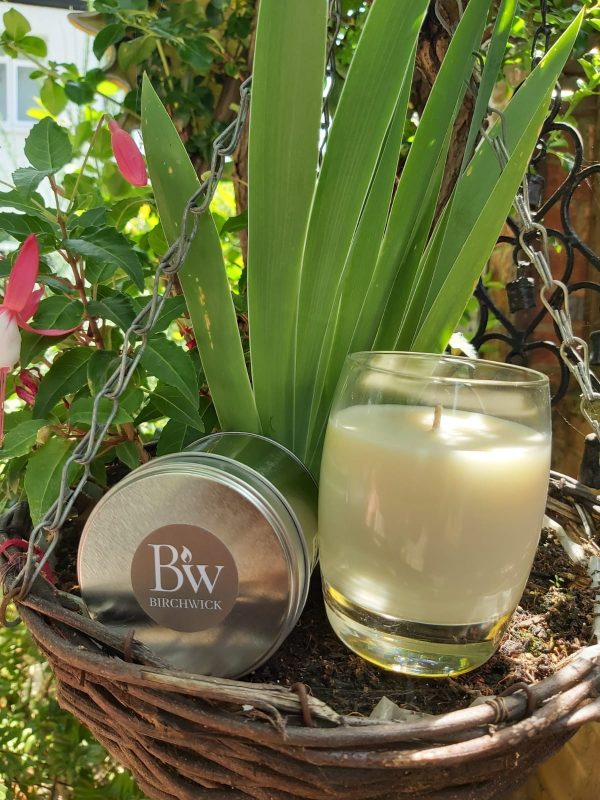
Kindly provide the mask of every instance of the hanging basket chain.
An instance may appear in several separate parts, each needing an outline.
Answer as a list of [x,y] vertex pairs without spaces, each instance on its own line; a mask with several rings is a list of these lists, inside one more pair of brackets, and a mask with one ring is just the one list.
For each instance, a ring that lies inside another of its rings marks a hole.
[[[197,232],[200,215],[208,210],[226,165],[226,160],[234,154],[238,146],[249,114],[252,75],[240,85],[240,100],[237,116],[213,142],[210,167],[197,191],[190,197],[183,211],[179,237],[175,240],[161,260],[155,272],[152,295],[146,306],[139,312],[125,334],[119,365],[94,397],[90,428],[62,467],[59,496],[31,532],[25,563],[5,593],[0,614],[0,625],[11,626],[18,624],[19,620],[7,621],[4,613],[9,601],[26,597],[35,581],[44,568],[58,543],[60,531],[90,477],[92,464],[119,409],[119,401],[129,384],[143,355],[150,335],[173,286],[175,277],[185,260]],[[323,101],[323,135],[320,151],[321,159],[327,142],[331,121],[329,102],[335,76],[335,47],[342,20],[341,0],[330,0],[329,10],[330,18],[329,24],[330,36],[327,52],[327,83]],[[74,489],[70,489],[69,472],[73,464],[83,467],[83,472]],[[99,407],[103,399],[111,400],[112,406],[104,423],[99,423]],[[38,559],[36,551],[45,536],[49,540],[43,557]],[[164,278],[168,279],[162,293],[160,288]],[[131,350],[136,344],[138,348],[131,355]]]
[[[119,365],[95,396],[89,430],[79,442],[62,468],[59,496],[31,532],[25,564],[15,578],[5,596],[11,599],[25,597],[50,557],[58,542],[60,529],[67,519],[76,501],[90,477],[91,466],[118,411],[120,398],[127,388],[145,351],[149,337],[160,314],[165,301],[170,294],[177,274],[186,258],[197,231],[200,215],[208,209],[223,173],[227,158],[233,155],[238,145],[249,112],[251,81],[251,76],[241,84],[238,115],[214,141],[210,169],[196,192],[189,199],[183,211],[179,237],[175,240],[161,260],[155,272],[152,295],[145,307],[139,312],[125,334]],[[73,464],[83,467],[83,472],[74,489],[70,489],[69,475]],[[99,422],[100,403],[108,399],[112,405],[105,421]],[[45,554],[38,560],[36,551],[46,533],[50,539]],[[164,292],[161,288],[166,277]]]
[[342,15],[341,0],[329,0],[329,21],[330,37],[328,43],[326,58],[326,69],[325,73],[326,83],[323,97],[322,116],[322,122],[321,126],[323,133],[319,149],[318,162],[320,167],[322,163],[331,125],[332,118],[330,104],[331,98],[335,83],[337,67],[336,60],[336,46],[341,27]]
[[[600,385],[591,371],[587,341],[575,335],[569,305],[569,289],[563,282],[554,278],[551,272],[547,229],[542,223],[535,221],[530,202],[528,178],[525,174],[520,190],[515,199],[519,243],[522,251],[537,272],[541,281],[540,299],[557,328],[560,339],[560,357],[579,385],[581,392],[580,411],[598,439],[600,439],[600,395],[593,387]],[[538,64],[549,49],[552,27],[548,22],[548,0],[540,0],[541,22],[534,34],[531,52],[532,69]],[[510,158],[506,142],[505,120],[502,111],[489,106],[487,111],[500,119],[497,136],[492,137],[482,128],[481,133],[494,150],[502,171]],[[560,86],[557,85],[550,115],[554,119],[560,105]]]

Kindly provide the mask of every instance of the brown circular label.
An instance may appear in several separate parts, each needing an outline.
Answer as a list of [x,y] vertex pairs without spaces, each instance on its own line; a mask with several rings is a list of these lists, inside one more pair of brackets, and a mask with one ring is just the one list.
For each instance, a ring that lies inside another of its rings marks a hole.
[[232,609],[238,596],[238,572],[232,554],[219,538],[201,527],[183,524],[171,524],[155,530],[144,539],[135,552],[131,568],[131,578],[134,593],[140,605],[147,615],[160,625],[182,632],[192,632],[214,627],[225,619]]

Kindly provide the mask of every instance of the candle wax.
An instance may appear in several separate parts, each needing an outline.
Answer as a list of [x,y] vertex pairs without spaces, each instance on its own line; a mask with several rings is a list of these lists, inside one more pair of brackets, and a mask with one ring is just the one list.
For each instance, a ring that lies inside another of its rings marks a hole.
[[443,409],[439,426],[433,430],[434,408],[393,405],[357,405],[334,413],[327,431],[321,475],[319,521],[322,571],[332,589],[350,602],[369,611],[395,619],[442,625],[470,625],[501,618],[514,610],[524,590],[539,537],[546,499],[550,462],[550,437],[520,424],[484,414]]

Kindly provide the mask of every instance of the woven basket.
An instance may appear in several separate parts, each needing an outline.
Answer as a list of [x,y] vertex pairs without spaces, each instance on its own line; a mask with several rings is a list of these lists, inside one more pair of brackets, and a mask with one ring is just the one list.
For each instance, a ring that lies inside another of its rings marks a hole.
[[[19,604],[19,613],[56,675],[60,705],[75,715],[120,763],[129,768],[148,797],[163,800],[235,800],[249,797],[264,800],[343,798],[349,800],[420,798],[431,800],[485,800],[509,796],[540,762],[551,756],[583,723],[600,719],[600,645],[583,648],[550,677],[532,686],[516,685],[511,693],[465,709],[414,722],[396,723],[342,715],[308,694],[303,684],[289,688],[183,674],[163,667],[134,639],[121,640],[83,614],[79,599],[53,589],[45,580],[38,580],[29,596]],[[571,480],[553,473],[547,510],[589,556],[599,551],[593,537],[600,514],[595,493]],[[18,509],[0,520],[0,537],[24,536],[22,516]],[[18,565],[18,555],[9,550],[1,558],[0,570],[8,584]]]

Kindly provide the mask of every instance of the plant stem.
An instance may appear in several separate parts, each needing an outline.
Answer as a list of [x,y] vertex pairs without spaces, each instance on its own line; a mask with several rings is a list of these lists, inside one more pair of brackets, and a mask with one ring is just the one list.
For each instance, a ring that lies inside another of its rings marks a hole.
[[170,71],[162,43],[157,37],[156,42],[157,49],[164,70],[168,85],[170,90],[173,90],[173,84]]
[[91,139],[75,182],[68,208],[66,214],[68,216],[72,209],[75,199],[81,178],[83,174],[93,148],[95,144],[101,128],[105,121],[106,115],[102,114],[98,121],[96,128]]

